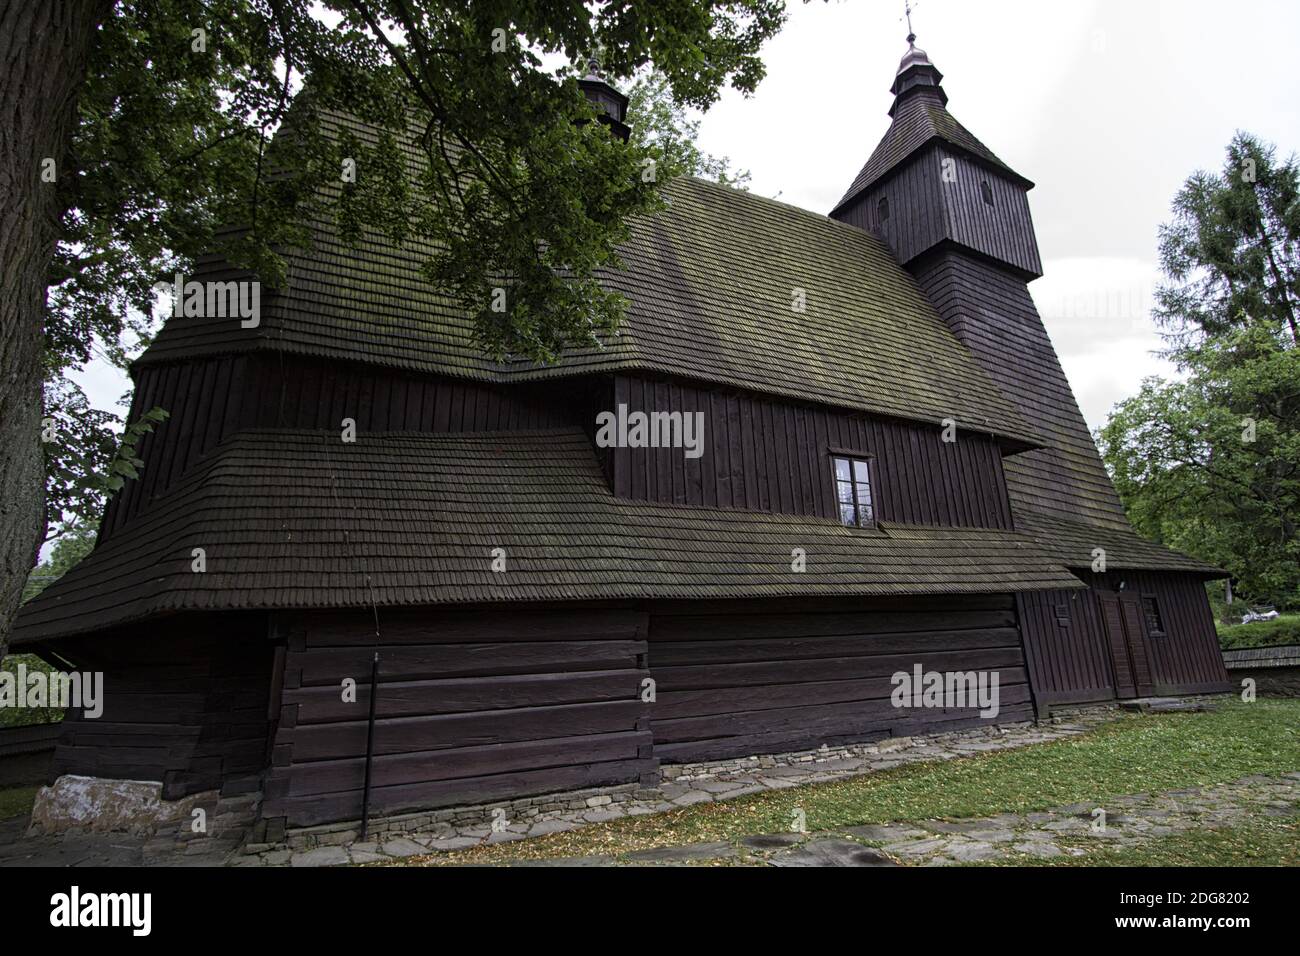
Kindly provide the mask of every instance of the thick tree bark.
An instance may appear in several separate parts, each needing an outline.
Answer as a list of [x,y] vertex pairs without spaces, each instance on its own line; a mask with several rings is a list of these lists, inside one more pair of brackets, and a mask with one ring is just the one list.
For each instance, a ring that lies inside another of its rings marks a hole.
[[99,0],[0,0],[0,573],[0,653],[4,650],[27,576],[36,559],[45,526],[43,453],[41,443],[44,309],[47,279],[61,214],[58,181],[42,181],[52,159],[54,177],[65,175],[78,93],[97,26],[109,5]]

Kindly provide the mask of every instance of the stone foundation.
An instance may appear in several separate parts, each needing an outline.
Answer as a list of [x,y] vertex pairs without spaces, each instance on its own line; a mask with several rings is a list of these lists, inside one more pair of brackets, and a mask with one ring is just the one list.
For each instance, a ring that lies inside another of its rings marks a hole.
[[[884,738],[875,742],[722,760],[662,766],[660,787],[631,784],[533,796],[487,804],[450,808],[371,819],[367,835],[368,845],[414,834],[432,834],[454,845],[463,839],[465,845],[538,833],[556,816],[584,813],[587,823],[646,811],[671,809],[666,792],[686,791],[769,771],[801,771],[815,775],[820,767],[865,766],[869,761],[904,762],[929,755],[936,745],[947,744],[971,751],[1001,749],[1052,738],[1051,730],[1042,736],[1033,722],[1021,721],[924,736]],[[299,852],[325,847],[346,846],[361,838],[358,820],[288,830],[283,839],[251,842],[242,849],[244,853],[261,854],[284,847]],[[1115,702],[1064,707],[1043,723],[1044,727],[1069,724],[1090,725],[1114,718],[1118,710]],[[494,834],[491,826],[498,817],[509,821],[509,832]]]

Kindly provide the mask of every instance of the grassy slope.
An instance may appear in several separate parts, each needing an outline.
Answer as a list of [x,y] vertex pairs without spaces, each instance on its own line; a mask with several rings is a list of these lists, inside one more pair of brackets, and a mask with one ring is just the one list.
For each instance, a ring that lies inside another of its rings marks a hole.
[[1272,700],[1246,704],[1232,700],[1213,712],[1125,716],[1075,739],[942,762],[910,765],[842,781],[767,792],[732,801],[699,805],[672,812],[620,820],[518,843],[484,847],[448,855],[437,862],[489,863],[509,860],[625,852],[636,849],[739,838],[748,834],[790,831],[795,810],[803,810],[809,830],[906,820],[992,816],[1002,812],[1025,812],[1085,801],[1101,802],[1120,795],[1226,783],[1251,774],[1275,775],[1300,769],[1300,701]]

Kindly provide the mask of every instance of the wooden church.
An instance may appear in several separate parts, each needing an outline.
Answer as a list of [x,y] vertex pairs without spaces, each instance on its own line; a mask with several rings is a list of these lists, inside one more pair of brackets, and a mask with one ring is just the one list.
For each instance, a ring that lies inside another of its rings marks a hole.
[[[132,418],[157,405],[171,415],[142,445],[142,474],[109,503],[94,553],[22,610],[13,643],[67,667],[105,672],[104,715],[66,718],[52,773],[162,782],[167,799],[210,789],[263,793],[262,815],[291,827],[360,817],[369,745],[371,812],[382,814],[620,782],[657,780],[660,764],[786,751],[947,729],[984,720],[975,706],[897,707],[890,695],[898,672],[996,673],[1001,693],[997,721],[1028,720],[1059,704],[1228,690],[1204,585],[1218,570],[1141,538],[1128,524],[1026,286],[1042,272],[1027,197],[1033,183],[1009,168],[949,114],[939,71],[911,38],[894,81],[890,128],[829,217],[694,178],[667,187],[668,210],[637,222],[608,283],[631,301],[622,332],[551,365],[488,362],[472,345],[469,318],[419,275],[427,247],[395,248],[375,235],[350,248],[321,220],[312,249],[293,253],[284,287],[262,293],[261,323],[175,316],[135,365]],[[637,417],[667,440],[678,423],[699,422],[696,443],[598,440],[601,416]],[[595,76],[585,85],[622,125],[627,100]],[[237,275],[212,258],[195,277],[214,281]]]

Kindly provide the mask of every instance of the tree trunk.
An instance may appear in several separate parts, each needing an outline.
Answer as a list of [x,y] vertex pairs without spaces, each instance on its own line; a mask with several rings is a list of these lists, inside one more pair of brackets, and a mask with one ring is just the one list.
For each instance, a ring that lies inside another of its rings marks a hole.
[[111,5],[99,0],[0,0],[0,319],[0,571],[0,654],[5,648],[27,575],[35,562],[44,531],[44,458],[41,444],[44,316],[46,285],[61,213],[58,182],[48,179],[51,159],[55,178],[65,175],[77,98],[98,23]]

